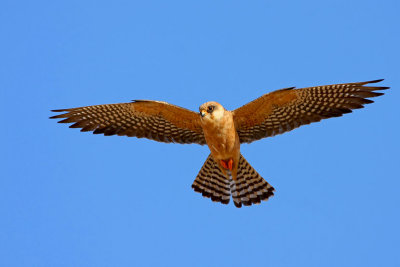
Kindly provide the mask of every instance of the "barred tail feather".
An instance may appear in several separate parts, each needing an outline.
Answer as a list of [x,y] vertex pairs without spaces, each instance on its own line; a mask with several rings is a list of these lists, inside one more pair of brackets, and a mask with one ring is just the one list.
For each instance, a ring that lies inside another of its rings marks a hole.
[[225,176],[214,161],[210,154],[200,171],[192,185],[193,190],[200,193],[205,197],[211,198],[212,201],[220,202],[224,204],[229,204],[231,194],[235,205],[235,206],[239,208],[243,205],[248,206],[261,203],[261,201],[265,201],[274,194],[274,188],[263,179],[252,167],[241,154],[240,156],[237,174],[237,179],[233,180],[231,176],[227,177]]
[[216,202],[220,202],[224,204],[228,204],[230,200],[230,186],[229,181],[222,172],[214,161],[210,154],[201,169],[192,185],[193,190],[200,193],[205,197],[211,198],[211,200]]
[[236,207],[240,208],[242,205],[249,206],[253,204],[258,204],[269,199],[269,197],[274,196],[274,188],[259,175],[254,169],[246,160],[241,154],[240,156],[238,170],[236,180],[230,179],[230,186],[233,200]]

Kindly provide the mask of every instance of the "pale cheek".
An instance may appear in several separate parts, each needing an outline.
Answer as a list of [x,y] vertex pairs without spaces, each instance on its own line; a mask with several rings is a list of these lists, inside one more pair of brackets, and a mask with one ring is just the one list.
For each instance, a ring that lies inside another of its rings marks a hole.
[[219,111],[217,111],[213,113],[213,115],[214,119],[219,120],[223,117],[223,112]]

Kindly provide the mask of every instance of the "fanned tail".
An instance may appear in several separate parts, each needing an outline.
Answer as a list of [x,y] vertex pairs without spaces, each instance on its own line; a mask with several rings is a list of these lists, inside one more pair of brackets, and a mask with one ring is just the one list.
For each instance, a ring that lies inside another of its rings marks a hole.
[[201,169],[192,185],[193,190],[200,193],[205,197],[211,198],[212,201],[229,204],[231,194],[235,205],[235,206],[239,208],[243,205],[248,206],[261,203],[261,201],[265,201],[274,194],[274,188],[261,177],[246,160],[241,154],[240,156],[237,174],[237,179],[233,180],[231,176],[227,177],[224,175],[215,162],[210,154]]
[[222,172],[214,161],[210,154],[201,169],[192,185],[193,190],[200,193],[205,197],[211,198],[211,200],[216,202],[220,202],[224,204],[228,204],[230,200],[230,185],[229,181]]
[[274,195],[274,188],[259,175],[255,170],[247,161],[241,154],[240,156],[239,163],[236,180],[230,179],[230,186],[233,200],[236,207],[240,208],[242,205],[249,206],[253,204],[258,204],[262,201],[267,201],[270,197]]

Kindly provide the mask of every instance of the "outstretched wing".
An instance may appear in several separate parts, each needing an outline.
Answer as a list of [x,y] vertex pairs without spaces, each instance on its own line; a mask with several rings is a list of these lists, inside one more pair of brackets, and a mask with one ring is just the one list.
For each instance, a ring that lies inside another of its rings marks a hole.
[[370,86],[367,84],[379,82],[383,80],[373,80],[375,81],[329,85],[297,89],[291,88],[278,90],[264,95],[257,99],[233,111],[235,126],[239,136],[241,143],[249,143],[264,138],[287,132],[300,126],[332,117],[337,117],[341,116],[345,113],[350,113],[352,109],[356,109],[363,108],[365,104],[373,103],[373,101],[365,98],[375,97],[384,94],[374,91],[387,89],[390,87],[382,87]]
[[55,119],[64,118],[58,123],[74,123],[69,128],[82,128],[81,131],[93,131],[94,134],[114,135],[144,138],[167,143],[171,142],[184,144],[195,143],[202,145],[206,143],[200,122],[199,115],[194,112],[165,102],[144,100],[135,100],[131,103],[109,104],[66,109],[52,110],[55,112],[66,112],[49,118]]

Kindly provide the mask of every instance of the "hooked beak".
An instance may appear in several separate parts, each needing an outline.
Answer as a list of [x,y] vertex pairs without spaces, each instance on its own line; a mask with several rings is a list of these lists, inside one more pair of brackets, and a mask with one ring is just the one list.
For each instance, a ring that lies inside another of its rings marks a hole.
[[206,111],[205,110],[201,110],[200,113],[201,117],[204,117],[206,115]]

